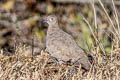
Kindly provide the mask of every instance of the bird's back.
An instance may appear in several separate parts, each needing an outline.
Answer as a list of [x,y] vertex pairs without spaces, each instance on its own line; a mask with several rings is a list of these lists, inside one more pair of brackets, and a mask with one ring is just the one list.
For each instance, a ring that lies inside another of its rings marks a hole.
[[87,56],[86,56],[85,52],[81,49],[73,38],[72,36],[60,29],[56,29],[56,30],[52,28],[54,30],[50,30],[50,31],[49,33],[49,29],[47,33],[47,38],[46,43],[48,52],[54,57],[55,57],[59,60],[63,61],[67,61],[71,60],[71,62],[76,64],[78,66],[81,64],[87,68],[91,67],[90,66],[90,63]]

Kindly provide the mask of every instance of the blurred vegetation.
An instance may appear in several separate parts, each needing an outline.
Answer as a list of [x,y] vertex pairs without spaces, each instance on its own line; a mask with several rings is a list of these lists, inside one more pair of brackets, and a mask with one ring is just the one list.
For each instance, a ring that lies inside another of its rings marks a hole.
[[[90,47],[97,45],[93,36],[88,26],[84,20],[82,19],[85,18],[86,18],[92,27],[93,30],[99,41],[100,40],[103,44],[104,48],[107,53],[110,53],[111,45],[111,34],[109,31],[110,28],[111,30],[111,25],[108,20],[100,4],[95,4],[96,16],[97,14],[96,20],[97,24],[97,28],[95,28],[95,22],[94,20],[95,16],[93,10],[92,4],[87,4],[89,3],[84,4],[79,2],[78,4],[74,3],[74,1],[70,3],[69,2],[64,3],[60,2],[61,3],[54,1],[56,0],[50,1],[51,0],[46,1],[38,0],[1,0],[0,3],[0,22],[1,20],[0,26],[1,26],[5,27],[0,29],[2,30],[0,31],[2,35],[0,37],[2,37],[0,41],[1,47],[2,48],[6,48],[6,45],[8,48],[6,49],[10,49],[13,46],[15,39],[16,36],[13,35],[21,36],[22,33],[22,38],[23,38],[24,35],[24,40],[22,39],[19,39],[21,43],[22,41],[25,43],[30,43],[31,38],[33,38],[33,35],[40,35],[36,37],[40,37],[40,41],[38,38],[34,37],[34,38],[38,40],[34,42],[40,45],[38,46],[42,48],[40,49],[44,49],[45,47],[45,43],[44,45],[45,39],[45,37],[47,28],[46,24],[41,23],[42,17],[52,14],[58,15],[57,16],[59,20],[59,23],[64,30],[72,35],[80,45],[83,48],[88,51],[89,51]],[[114,16],[112,12],[113,11],[112,4],[113,3],[109,4],[106,4],[104,5],[107,11],[111,18],[114,18]],[[15,28],[20,32],[16,34],[14,30],[10,30],[11,33],[12,31],[12,35],[8,34],[8,28],[10,28],[11,27]],[[5,34],[5,33],[2,32],[3,28],[5,30],[6,28],[6,33],[10,38],[14,38],[14,40],[9,41],[8,38],[2,36]],[[119,4],[117,7],[118,11],[120,10]],[[4,21],[4,23],[1,22]],[[7,23],[7,27],[6,25]]]

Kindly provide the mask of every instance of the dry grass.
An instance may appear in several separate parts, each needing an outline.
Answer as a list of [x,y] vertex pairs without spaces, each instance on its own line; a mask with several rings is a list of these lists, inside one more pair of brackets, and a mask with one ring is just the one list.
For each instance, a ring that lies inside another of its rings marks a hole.
[[[16,54],[12,56],[6,56],[2,54],[0,54],[0,79],[3,80],[38,80],[50,80],[48,79],[57,80],[92,80],[119,80],[120,76],[120,67],[119,56],[115,54],[114,55],[110,55],[102,56],[96,54],[92,55],[94,56],[94,64],[93,69],[89,70],[91,71],[85,72],[79,67],[80,68],[76,68],[76,67],[64,64],[60,64],[62,65],[52,62],[55,61],[53,57],[52,57],[47,53],[43,51],[42,50],[41,55],[37,55],[32,57],[29,57],[24,54],[26,54],[25,51],[29,50],[28,48],[24,47],[18,47],[16,50]],[[3,52],[2,49],[1,52]],[[31,52],[30,53],[31,55]]]

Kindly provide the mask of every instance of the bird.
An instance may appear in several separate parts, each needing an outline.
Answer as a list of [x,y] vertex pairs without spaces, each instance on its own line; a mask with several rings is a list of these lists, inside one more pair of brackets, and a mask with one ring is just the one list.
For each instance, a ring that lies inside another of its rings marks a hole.
[[51,15],[47,16],[44,20],[44,23],[45,21],[48,25],[46,40],[46,50],[51,56],[56,58],[58,61],[63,63],[66,62],[70,61],[71,64],[75,64],[73,65],[80,67],[78,66],[82,65],[80,66],[86,70],[90,70],[91,66],[91,64],[88,58],[86,53],[77,43],[71,35],[61,29],[58,23],[58,19],[57,19],[56,15]]

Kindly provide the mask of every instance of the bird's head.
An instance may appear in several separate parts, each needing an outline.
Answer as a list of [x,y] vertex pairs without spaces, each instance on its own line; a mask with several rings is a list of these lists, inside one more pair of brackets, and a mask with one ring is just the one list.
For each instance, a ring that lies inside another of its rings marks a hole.
[[44,18],[44,22],[48,23],[49,26],[52,26],[58,24],[57,17],[55,15],[52,15],[48,16],[45,20]]

